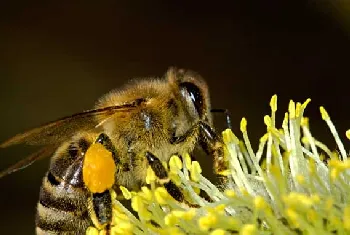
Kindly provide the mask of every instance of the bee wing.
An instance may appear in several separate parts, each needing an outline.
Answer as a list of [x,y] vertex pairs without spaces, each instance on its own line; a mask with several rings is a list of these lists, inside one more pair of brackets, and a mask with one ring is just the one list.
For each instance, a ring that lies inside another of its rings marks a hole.
[[81,131],[93,129],[97,126],[96,120],[103,120],[107,119],[117,112],[129,112],[134,111],[138,104],[137,102],[132,102],[134,103],[130,103],[118,106],[111,106],[103,108],[91,110],[86,111],[79,113],[60,119],[56,121],[50,122],[40,127],[33,129],[21,134],[19,134],[0,144],[0,148],[3,148],[18,144],[24,143],[30,145],[42,145],[53,144],[61,142],[74,135],[77,131]]
[[27,167],[36,161],[46,157],[52,156],[52,155],[60,144],[65,140],[73,135],[78,131],[92,129],[96,127],[96,120],[102,120],[101,123],[105,121],[114,114],[118,112],[133,112],[140,102],[137,101],[119,106],[112,106],[99,109],[90,110],[75,114],[46,124],[42,126],[17,135],[11,138],[0,145],[1,148],[24,143],[32,145],[46,145],[30,155],[4,170],[0,172],[0,178]]
[[0,178],[1,178],[7,175],[15,172],[25,168],[27,167],[36,161],[41,159],[52,155],[55,151],[57,147],[57,145],[51,145],[42,148],[23,159],[19,161],[13,165],[4,170],[0,172]]

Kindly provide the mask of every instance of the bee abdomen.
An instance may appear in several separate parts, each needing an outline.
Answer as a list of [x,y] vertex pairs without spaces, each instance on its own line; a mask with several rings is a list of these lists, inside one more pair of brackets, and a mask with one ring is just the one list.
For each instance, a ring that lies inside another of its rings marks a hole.
[[88,213],[86,202],[88,194],[84,187],[79,187],[80,184],[70,184],[71,181],[63,180],[53,175],[50,170],[43,179],[43,183],[40,192],[39,200],[37,208],[36,223],[37,228],[36,229],[37,234],[85,234],[86,228],[92,224],[92,223]]
[[36,223],[37,227],[36,228],[37,234],[85,234],[86,229],[90,224],[87,214],[85,217],[87,218],[82,217],[78,217],[72,213],[58,210],[53,208],[45,207],[39,201],[37,209],[38,212],[36,218]]
[[59,183],[56,185],[52,184],[54,176],[49,172],[45,178],[44,178],[42,186],[40,190],[39,200],[39,204],[43,205],[43,206],[61,211],[70,212],[77,214],[79,214],[78,210],[79,211],[85,206],[79,199],[85,196],[85,194],[82,189],[74,188],[70,185],[67,185]]

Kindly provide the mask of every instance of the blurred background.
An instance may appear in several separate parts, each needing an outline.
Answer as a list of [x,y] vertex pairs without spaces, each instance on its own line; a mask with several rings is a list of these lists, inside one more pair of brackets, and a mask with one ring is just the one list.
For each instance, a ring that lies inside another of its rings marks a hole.
[[[239,122],[243,116],[248,119],[248,130],[255,149],[259,138],[265,131],[263,116],[270,113],[269,102],[272,95],[277,93],[279,100],[279,126],[290,100],[303,101],[307,98],[313,99],[305,114],[311,117],[311,129],[315,135],[334,149],[335,145],[319,114],[319,106],[324,105],[345,141],[345,132],[350,126],[348,102],[348,81],[350,73],[348,58],[350,54],[349,21],[346,11],[349,7],[338,2],[285,0],[253,1],[237,0],[227,4],[221,2],[177,3],[155,1],[136,5],[114,1],[105,1],[93,4],[82,1],[4,1],[0,3],[0,111],[0,142],[18,133],[52,120],[93,107],[95,101],[103,94],[122,85],[132,77],[161,77],[170,65],[198,71],[208,82],[211,93],[212,106],[218,108],[229,108],[232,114],[233,130],[239,137]],[[0,224],[2,233],[21,234],[34,234],[34,216],[41,180],[48,166],[48,160],[43,160],[24,170],[0,180]],[[34,149],[21,146],[0,150],[0,165],[2,170]],[[215,118],[219,131],[223,128],[224,118],[217,114]]]

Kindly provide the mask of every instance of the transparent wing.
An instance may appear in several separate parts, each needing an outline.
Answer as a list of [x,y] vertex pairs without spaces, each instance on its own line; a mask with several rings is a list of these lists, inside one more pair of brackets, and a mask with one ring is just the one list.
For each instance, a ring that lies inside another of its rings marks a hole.
[[0,173],[0,178],[25,168],[32,164],[36,161],[52,155],[55,151],[57,147],[57,145],[52,145],[41,148],[40,150],[39,150],[35,152],[11,166],[1,172]]
[[91,110],[86,111],[79,113],[51,122],[39,127],[17,135],[0,144],[0,148],[3,148],[18,144],[24,143],[30,145],[40,145],[55,144],[61,142],[74,135],[78,131],[90,130],[96,127],[98,124],[95,120],[103,120],[107,119],[117,112],[133,112],[139,103],[137,102],[133,102],[124,105],[116,106],[111,106],[103,108]]
[[138,100],[119,106],[112,106],[99,109],[90,110],[79,113],[48,123],[44,125],[13,137],[1,144],[0,147],[3,148],[18,144],[41,145],[46,145],[35,152],[19,161],[1,172],[0,173],[0,178],[27,167],[36,161],[53,155],[59,145],[64,141],[66,141],[78,131],[93,129],[98,125],[97,120],[102,120],[101,123],[103,122],[116,113],[129,112],[134,112],[138,109],[135,108],[140,104],[140,100]]

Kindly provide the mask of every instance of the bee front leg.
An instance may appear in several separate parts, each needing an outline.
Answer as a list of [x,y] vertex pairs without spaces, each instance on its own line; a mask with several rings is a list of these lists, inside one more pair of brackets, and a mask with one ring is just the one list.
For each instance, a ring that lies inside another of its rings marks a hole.
[[211,126],[204,122],[199,122],[198,125],[199,125],[199,129],[200,143],[202,147],[206,152],[208,154],[212,156],[213,156],[214,160],[214,173],[218,174],[219,175],[223,172],[228,169],[228,165],[227,162],[224,157],[224,144],[222,139],[215,131]]
[[161,162],[156,156],[149,152],[146,152],[146,157],[150,166],[160,181],[160,182],[171,196],[176,200],[179,202],[182,202],[186,204],[191,207],[198,207],[198,205],[191,204],[190,202],[186,201],[183,194],[177,185],[169,179],[167,170],[166,170]]
[[222,174],[228,169],[228,163],[225,159],[224,152],[224,144],[222,138],[215,131],[210,125],[202,121],[200,121],[193,125],[191,129],[189,130],[183,135],[179,137],[175,137],[172,142],[173,144],[177,144],[188,141],[188,140],[197,136],[199,137],[198,141],[201,146],[205,152],[209,155],[213,157],[213,168],[214,172],[222,182],[220,183],[224,183],[228,178]]

